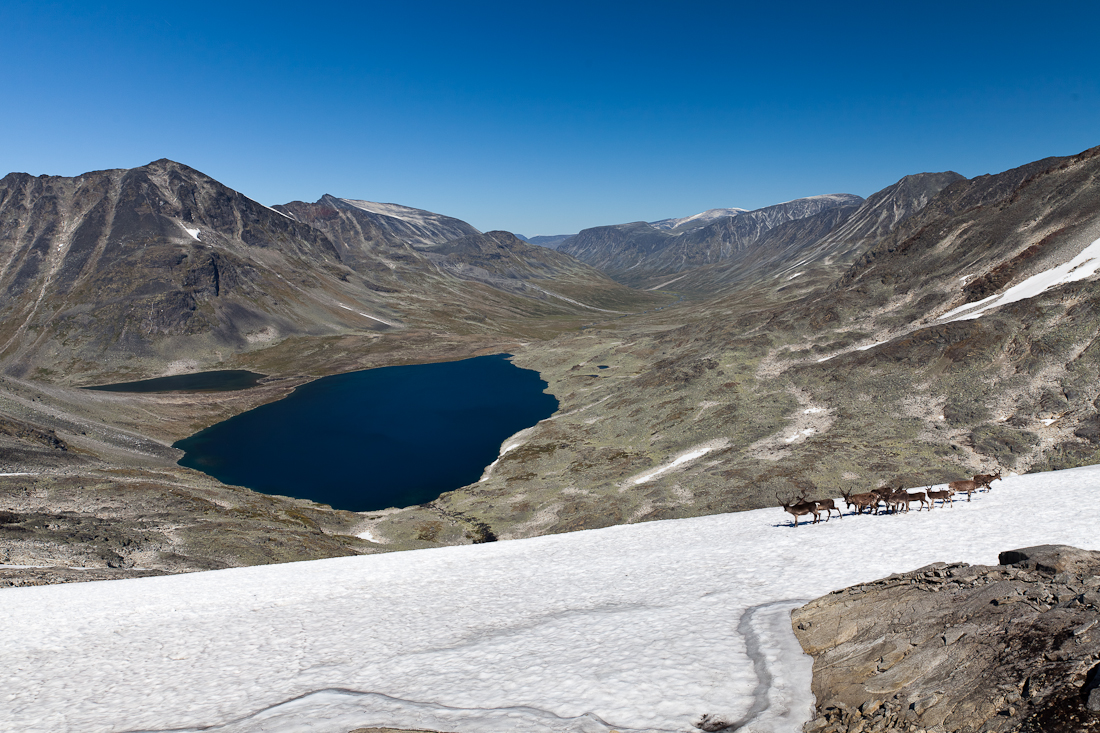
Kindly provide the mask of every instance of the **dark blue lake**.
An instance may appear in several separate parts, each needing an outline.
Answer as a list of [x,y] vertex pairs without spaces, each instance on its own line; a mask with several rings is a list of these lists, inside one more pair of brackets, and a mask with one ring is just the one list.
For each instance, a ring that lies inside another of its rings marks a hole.
[[381,368],[327,377],[302,386],[283,399],[243,413],[174,444],[187,453],[178,463],[205,472],[225,483],[244,486],[260,492],[304,498],[347,510],[364,511],[421,504],[436,498],[442,493],[477,481],[485,467],[497,458],[501,444],[507,437],[551,415],[558,407],[557,399],[542,391],[548,386],[535,371],[520,369],[507,361],[507,355],[491,355],[453,362]]
[[244,370],[220,370],[156,378],[130,382],[84,387],[89,390],[132,393],[147,393],[173,391],[200,392],[234,391],[254,387],[265,375]]

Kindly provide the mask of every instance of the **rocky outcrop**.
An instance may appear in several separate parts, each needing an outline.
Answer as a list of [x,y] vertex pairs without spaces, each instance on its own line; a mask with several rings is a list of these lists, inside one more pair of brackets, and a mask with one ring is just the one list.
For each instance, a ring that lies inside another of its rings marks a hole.
[[1055,544],[1002,552],[999,567],[941,563],[833,593],[810,603],[791,614],[795,632],[805,651],[814,657],[813,689],[817,702],[817,717],[803,728],[810,733],[875,733],[879,731],[1077,733],[1100,729],[1100,553]]

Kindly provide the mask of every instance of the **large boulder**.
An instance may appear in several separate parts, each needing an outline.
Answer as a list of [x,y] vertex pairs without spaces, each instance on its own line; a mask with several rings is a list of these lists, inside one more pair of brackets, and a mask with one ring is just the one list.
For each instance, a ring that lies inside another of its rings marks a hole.
[[804,729],[813,733],[873,733],[877,731],[925,731],[932,733],[995,731],[1078,733],[1100,729],[1100,553],[1053,544],[1001,552],[999,567],[938,563],[904,574],[841,590],[807,604],[792,614],[795,631],[805,651],[814,657],[813,690],[817,700],[817,717]]

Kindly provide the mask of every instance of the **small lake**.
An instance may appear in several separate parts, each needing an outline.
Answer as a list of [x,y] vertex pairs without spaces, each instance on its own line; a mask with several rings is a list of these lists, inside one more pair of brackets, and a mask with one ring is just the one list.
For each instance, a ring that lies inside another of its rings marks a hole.
[[517,368],[502,354],[451,362],[381,368],[327,377],[298,387],[285,398],[241,414],[180,441],[173,446],[187,452],[178,464],[205,472],[225,483],[244,486],[260,492],[307,499],[355,512],[410,506],[433,500],[442,493],[478,481],[485,467],[498,457],[500,445],[509,436],[553,414],[559,405],[557,399],[542,391],[548,386],[535,371]]
[[194,392],[212,392],[241,390],[255,386],[265,375],[244,370],[220,370],[155,378],[137,381],[96,386],[84,387],[90,390],[129,393],[148,393],[173,391]]

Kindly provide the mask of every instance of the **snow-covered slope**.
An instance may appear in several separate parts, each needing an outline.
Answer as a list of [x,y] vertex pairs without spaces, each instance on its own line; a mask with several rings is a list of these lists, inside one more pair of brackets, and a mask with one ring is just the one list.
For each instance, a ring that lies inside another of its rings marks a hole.
[[662,230],[671,230],[686,224],[702,226],[718,218],[731,217],[749,211],[741,208],[719,208],[709,210],[683,218],[670,218],[648,223],[653,227]]
[[295,731],[340,732],[373,724],[455,731],[600,731],[637,729],[689,731],[703,713],[733,721],[750,718],[743,731],[797,731],[810,714],[809,663],[795,644],[787,613],[802,599],[940,560],[996,564],[998,551],[1049,542],[1100,550],[1100,466],[1004,479],[968,504],[895,516],[845,516],[821,525],[793,527],[778,509],[631,525],[499,543],[152,578],[0,590],[0,615],[4,620],[0,665],[4,670],[0,731]]

